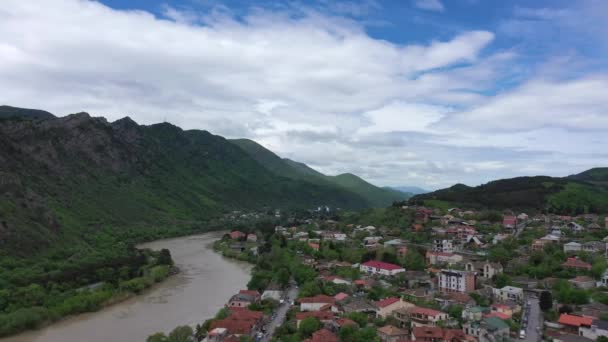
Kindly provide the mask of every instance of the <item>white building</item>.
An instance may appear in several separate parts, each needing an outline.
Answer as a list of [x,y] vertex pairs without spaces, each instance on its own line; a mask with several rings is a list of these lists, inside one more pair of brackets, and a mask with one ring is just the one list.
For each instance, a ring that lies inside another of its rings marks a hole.
[[524,293],[522,288],[515,287],[511,286],[506,286],[500,289],[493,289],[493,293],[496,298],[502,301],[512,300],[513,301],[519,302],[523,301],[524,297]]
[[574,242],[570,242],[563,245],[563,251],[566,252],[577,252],[582,250],[582,246],[580,243]]
[[454,251],[454,246],[452,240],[446,240],[436,239],[435,241],[434,239],[433,251],[447,253],[453,253]]
[[360,271],[367,274],[380,275],[389,276],[393,276],[397,274],[405,271],[405,269],[398,265],[393,264],[384,262],[376,261],[368,261],[360,265]]

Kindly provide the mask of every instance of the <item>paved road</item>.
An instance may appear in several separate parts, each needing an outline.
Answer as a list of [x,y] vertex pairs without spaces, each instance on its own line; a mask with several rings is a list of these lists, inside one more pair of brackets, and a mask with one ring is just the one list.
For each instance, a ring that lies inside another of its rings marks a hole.
[[257,341],[264,342],[269,342],[277,327],[281,326],[284,322],[286,315],[288,311],[291,306],[290,303],[296,299],[298,295],[299,290],[295,284],[292,284],[288,290],[286,290],[286,295],[284,303],[280,305],[274,313],[274,318],[270,322],[265,325],[266,333],[262,338]]
[[[530,304],[526,311],[528,319],[526,330],[526,337],[522,342],[536,342],[540,341],[541,337],[542,325],[542,320],[541,311],[539,306],[539,302],[538,298],[534,297],[527,297]],[[541,328],[538,331],[537,328]]]

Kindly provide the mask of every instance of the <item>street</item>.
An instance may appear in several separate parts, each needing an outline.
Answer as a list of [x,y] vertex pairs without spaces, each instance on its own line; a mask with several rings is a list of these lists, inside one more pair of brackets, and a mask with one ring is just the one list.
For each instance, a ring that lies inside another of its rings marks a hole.
[[262,338],[255,340],[262,342],[269,342],[275,331],[276,328],[282,325],[285,319],[287,313],[291,306],[291,301],[295,301],[298,295],[299,291],[295,283],[291,283],[289,288],[286,293],[283,304],[280,304],[279,306],[273,314],[273,318],[263,327],[267,330],[266,331]]
[[542,326],[541,311],[540,313],[539,301],[537,297],[528,297],[528,301],[531,303],[526,311],[527,315],[526,338],[522,341],[527,342],[538,342],[541,338]]

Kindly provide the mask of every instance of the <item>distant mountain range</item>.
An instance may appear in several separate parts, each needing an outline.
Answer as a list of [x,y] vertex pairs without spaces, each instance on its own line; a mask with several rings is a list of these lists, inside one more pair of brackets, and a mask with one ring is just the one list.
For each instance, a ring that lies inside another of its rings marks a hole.
[[430,192],[429,190],[426,190],[422,188],[414,186],[393,186],[391,188],[402,192],[415,195],[420,194],[422,194]]
[[133,229],[137,227],[164,226],[202,222],[230,210],[276,208],[310,208],[322,205],[346,208],[362,208],[388,205],[394,200],[402,200],[407,197],[399,192],[376,187],[353,175],[326,176],[301,163],[281,158],[250,140],[231,140],[200,130],[184,130],[170,124],[139,125],[128,117],[112,122],[83,113],[58,118],[46,111],[1,106],[0,111],[0,231],[0,252],[28,253],[46,247],[59,239],[66,240],[77,238],[84,233],[82,228],[108,225]]
[[430,200],[446,202],[448,206],[496,209],[512,209],[554,212],[564,214],[578,214],[587,212],[602,213],[608,212],[608,168],[594,168],[578,174],[562,177],[536,176],[496,180],[480,186],[472,187],[461,184],[457,184],[452,187],[414,196],[410,199],[410,203],[424,203]]

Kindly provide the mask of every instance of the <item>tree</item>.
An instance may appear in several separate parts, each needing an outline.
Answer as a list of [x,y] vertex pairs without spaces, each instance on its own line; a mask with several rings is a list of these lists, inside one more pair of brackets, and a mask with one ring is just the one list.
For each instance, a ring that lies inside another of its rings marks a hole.
[[304,337],[309,337],[315,332],[321,328],[321,324],[319,320],[317,318],[313,317],[309,317],[307,318],[306,318],[300,322],[299,330],[300,334]]
[[167,342],[192,342],[194,337],[193,335],[194,335],[193,329],[189,326],[178,326],[172,331],[171,332],[168,337]]
[[508,275],[504,274],[500,273],[502,274],[498,274],[495,276],[495,280],[496,288],[501,288],[508,285],[511,285],[511,279]]
[[171,256],[170,251],[167,249],[161,249],[158,257],[157,264],[162,265],[167,265],[172,266],[174,263]]
[[542,311],[546,311],[551,309],[553,306],[553,300],[551,292],[547,291],[543,291],[540,296],[539,305]]
[[194,337],[195,335],[196,340],[200,342],[201,341],[205,338],[206,334],[206,332],[202,325],[201,324],[197,324],[195,328]]
[[424,257],[417,251],[413,249],[410,249],[405,256],[404,261],[404,265],[406,269],[411,270],[424,270],[426,266]]
[[168,338],[167,337],[164,333],[160,332],[154,334],[149,336],[146,340],[146,342],[168,342]]

